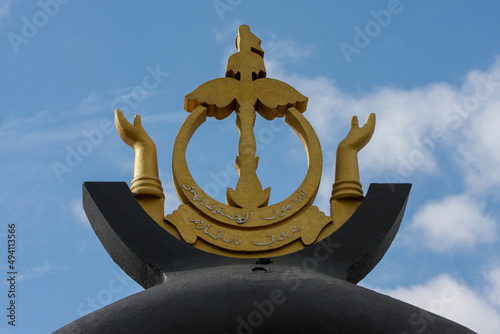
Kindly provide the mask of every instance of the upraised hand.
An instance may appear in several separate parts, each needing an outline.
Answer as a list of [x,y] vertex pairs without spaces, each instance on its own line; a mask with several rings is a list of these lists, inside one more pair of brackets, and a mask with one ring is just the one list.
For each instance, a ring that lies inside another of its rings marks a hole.
[[[348,211],[352,213],[354,209],[358,206],[363,197],[363,190],[360,182],[358,160],[358,153],[369,141],[374,133],[376,118],[374,113],[370,113],[364,126],[360,128],[358,122],[357,116],[353,116],[351,123],[351,129],[347,135],[338,146],[337,153],[335,176],[335,184],[333,185],[331,203],[331,214],[334,218],[334,206],[343,205],[350,208]],[[337,200],[342,200],[344,199],[350,200],[340,205]]]
[[116,108],[115,113],[115,125],[118,133],[123,141],[128,145],[135,149],[139,146],[149,146],[154,145],[153,141],[142,127],[140,115],[136,115],[134,118],[134,123],[133,125],[128,121],[120,110]]
[[156,147],[154,143],[142,126],[140,116],[136,115],[134,119],[134,124],[129,123],[121,111],[117,109],[115,112],[115,123],[118,134],[125,143],[133,148],[135,152],[134,175],[134,179],[132,180],[130,189],[143,208],[153,219],[159,223],[163,223],[163,218],[164,196],[158,171]]
[[376,118],[374,113],[371,113],[368,117],[363,127],[359,128],[358,120],[357,116],[353,116],[351,123],[351,128],[349,132],[339,145],[339,148],[348,148],[353,149],[358,152],[369,142],[374,132],[375,128]]

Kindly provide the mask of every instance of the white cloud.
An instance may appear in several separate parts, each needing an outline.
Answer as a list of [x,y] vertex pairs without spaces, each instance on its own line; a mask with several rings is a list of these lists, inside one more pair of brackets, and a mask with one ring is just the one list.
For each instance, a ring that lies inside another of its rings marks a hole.
[[431,201],[424,205],[414,216],[411,225],[418,235],[422,233],[426,246],[434,250],[441,252],[457,249],[469,248],[478,244],[491,242],[497,239],[497,221],[485,212],[485,203],[475,200],[469,196],[465,195],[458,195],[456,196],[450,196],[438,201]]
[[272,41],[263,43],[262,47],[265,53],[266,69],[268,73],[273,74],[276,66],[281,66],[285,63],[299,64],[310,58],[314,57],[316,51],[316,47],[312,45],[300,45],[296,42],[292,40],[272,40]]
[[500,173],[498,173],[498,167],[500,164],[500,133],[499,129],[500,121],[500,99],[497,101],[490,101],[485,105],[485,110],[478,114],[471,117],[470,126],[466,130],[464,134],[464,139],[458,147],[458,153],[456,157],[457,162],[461,165],[464,171],[467,186],[470,191],[477,194],[485,195],[496,192],[500,183]]
[[[287,82],[309,98],[309,105],[305,115],[314,127],[326,149],[335,149],[337,144],[347,132],[351,117],[357,114],[361,122],[372,112],[377,114],[377,124],[374,136],[363,152],[365,163],[374,172],[392,171],[402,179],[410,177],[414,172],[419,171],[434,174],[439,172],[439,162],[436,152],[439,148],[440,154],[457,156],[457,165],[465,170],[467,182],[479,189],[492,188],[487,185],[500,185],[500,174],[496,172],[500,161],[500,133],[497,129],[500,122],[500,88],[500,62],[498,58],[488,71],[472,71],[466,74],[461,87],[455,87],[446,83],[434,83],[408,90],[391,87],[384,87],[356,97],[339,90],[334,80],[322,76],[308,77],[294,75],[289,69],[285,69],[287,64],[314,57],[314,47],[298,45],[292,41],[275,41],[265,44],[269,51],[266,61],[268,76]],[[455,155],[457,147],[461,154]]]
[[[441,122],[438,116],[447,111],[456,95],[452,88],[445,84],[437,84],[418,89],[407,91],[390,88],[384,88],[357,98],[341,91],[333,80],[320,76],[312,78],[286,74],[281,59],[285,57],[281,55],[275,59],[271,57],[266,62],[268,76],[287,82],[303,94],[309,97],[308,108],[305,115],[313,126],[322,144],[324,156],[330,151],[335,155],[336,147],[348,132],[352,116],[357,115],[362,125],[370,113],[377,113],[377,123],[375,133],[371,141],[360,155],[361,169],[370,169],[371,173],[385,173],[391,170],[401,178],[408,177],[417,170],[433,173],[438,170],[438,165],[432,154],[436,145],[428,142],[426,135]],[[301,53],[291,47],[282,49],[294,54],[294,58],[311,57],[311,51]],[[333,168],[334,160],[325,159],[325,168]],[[328,198],[330,190],[321,192]],[[324,188],[331,188],[331,184]],[[381,182],[389,181],[385,179]]]
[[239,26],[243,24],[241,20],[236,20],[225,26],[223,28],[217,27],[214,28],[213,33],[214,39],[218,42],[226,42],[226,41],[230,40],[234,41],[236,37],[235,32],[237,32],[239,27]]
[[10,9],[12,1],[13,0],[0,0],[0,19],[5,18],[7,18],[10,14]]
[[172,182],[163,182],[162,185],[164,192],[165,196],[164,211],[165,215],[169,214],[178,209],[178,208],[181,203],[179,199],[175,190],[175,188]]
[[490,301],[498,307],[500,307],[500,266],[494,266],[490,271],[485,274],[485,277],[489,285],[489,287],[487,290],[487,294],[489,297]]
[[71,212],[78,222],[82,224],[83,226],[90,227],[90,225],[87,217],[83,208],[82,200],[80,199],[75,199],[70,202],[70,208]]
[[[265,45],[266,57],[266,67],[269,77],[284,81],[309,98],[308,107],[305,116],[313,126],[322,144],[324,160],[324,175],[316,203],[326,212],[334,179],[334,170],[336,146],[345,136],[349,130],[352,116],[357,115],[361,126],[371,112],[377,113],[377,124],[374,137],[360,155],[360,169],[368,167],[374,172],[381,172],[389,170],[397,170],[402,160],[408,160],[408,153],[419,148],[420,140],[433,125],[440,121],[432,115],[437,114],[436,110],[444,110],[453,98],[454,92],[446,84],[432,85],[419,89],[407,91],[390,88],[384,88],[357,98],[341,91],[333,80],[323,76],[309,77],[298,76],[285,69],[287,63],[297,63],[314,57],[315,47],[298,45],[292,41],[274,41]],[[435,159],[426,156],[417,168],[431,173],[437,169]]]
[[[464,284],[459,282],[448,275],[442,274],[430,280],[422,285],[414,285],[407,287],[398,287],[394,289],[376,289],[377,291],[421,308],[444,317],[461,324],[481,334],[495,334],[500,332],[500,313],[494,306],[485,301],[485,298]],[[420,329],[425,325],[419,323]]]

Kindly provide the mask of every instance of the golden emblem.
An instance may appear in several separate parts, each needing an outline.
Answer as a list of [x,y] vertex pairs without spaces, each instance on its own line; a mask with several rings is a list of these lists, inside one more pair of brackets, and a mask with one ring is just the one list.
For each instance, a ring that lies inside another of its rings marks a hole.
[[[303,115],[308,99],[286,83],[266,77],[261,41],[250,30],[249,26],[241,25],[235,42],[238,52],[229,57],[225,77],[206,82],[185,97],[184,107],[190,114],[181,127],[174,143],[172,169],[173,181],[181,203],[178,209],[164,217],[164,196],[158,174],[156,147],[141,125],[140,116],[136,115],[133,126],[126,120],[120,110],[115,111],[116,128],[123,141],[135,149],[134,179],[131,184],[131,190],[145,211],[159,224],[176,237],[200,249],[218,254],[237,257],[267,257],[287,254],[304,248],[328,236],[345,223],[362,201],[363,193],[359,177],[357,154],[369,141],[375,129],[375,115],[371,113],[364,127],[359,128],[356,116],[352,119],[351,130],[337,148],[336,174],[332,192],[330,215],[326,215],[313,205],[320,183],[322,171],[322,155],[320,143],[312,127]],[[211,116],[221,121],[235,111],[240,135],[236,166],[239,176],[235,189],[227,188],[226,203],[222,203],[208,196],[196,183],[189,171],[185,155],[188,143],[195,131]],[[267,120],[284,117],[287,124],[297,133],[305,148],[308,160],[308,171],[302,183],[297,190],[281,202],[269,205],[270,188],[263,189],[256,173],[258,161],[254,131],[256,112]]]

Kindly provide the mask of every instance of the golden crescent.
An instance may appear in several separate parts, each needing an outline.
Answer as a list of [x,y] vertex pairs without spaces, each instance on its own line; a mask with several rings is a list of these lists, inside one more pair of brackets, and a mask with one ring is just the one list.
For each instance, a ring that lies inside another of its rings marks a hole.
[[[255,227],[263,227],[278,223],[294,215],[305,207],[310,207],[315,199],[320,184],[322,169],[322,154],[319,140],[313,128],[304,116],[295,108],[289,108],[284,119],[300,138],[305,148],[308,160],[308,170],[303,181],[297,190],[290,196],[284,200],[274,205],[252,209],[235,207],[224,204],[210,197],[197,185],[189,170],[185,154],[189,141],[196,130],[205,122],[207,115],[207,107],[199,106],[189,115],[179,130],[175,141],[173,150],[172,169],[173,180],[176,190],[181,202],[201,213],[224,224],[235,226],[240,226],[243,219],[234,219],[234,217],[247,217],[244,223],[244,228]],[[303,198],[300,202],[296,200],[298,194]],[[250,214],[252,219],[247,219]],[[271,219],[275,215],[277,216]]]

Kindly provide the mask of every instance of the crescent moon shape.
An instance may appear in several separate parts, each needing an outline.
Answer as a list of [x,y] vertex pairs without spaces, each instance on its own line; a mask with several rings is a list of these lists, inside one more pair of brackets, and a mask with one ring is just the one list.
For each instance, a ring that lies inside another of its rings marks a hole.
[[[256,258],[236,258],[223,256],[202,251],[176,238],[161,227],[144,211],[133,195],[125,182],[84,182],[83,187],[83,206],[94,231],[107,251],[116,263],[132,278],[143,287],[147,288],[163,283],[170,277],[179,272],[205,268],[219,268],[223,266],[245,265],[248,271],[255,267]],[[384,255],[392,242],[399,228],[405,209],[411,186],[410,184],[371,184],[365,198],[359,207],[344,225],[323,240],[304,249],[293,253],[268,259],[266,267],[272,270],[286,266],[294,270],[302,264],[313,262],[317,272],[356,284],[372,270]]]
[[[308,160],[308,170],[303,181],[297,190],[285,200],[270,206],[253,209],[252,220],[245,223],[245,227],[261,227],[265,225],[276,224],[292,216],[307,206],[311,206],[316,196],[320,184],[322,169],[322,154],[319,140],[312,127],[303,115],[294,107],[288,109],[285,120],[299,136],[305,148]],[[185,152],[190,139],[199,126],[205,122],[207,115],[207,108],[199,105],[187,118],[178,132],[173,149],[172,169],[173,181],[181,202],[203,214],[208,215],[210,210],[205,207],[201,208],[199,198],[206,198],[208,202],[223,210],[227,216],[240,216],[244,217],[249,213],[248,209],[235,207],[222,203],[210,197],[197,185],[188,168]],[[288,207],[296,193],[302,194],[304,198],[300,203],[295,203],[284,215],[276,217],[272,222],[264,220],[275,212],[281,212],[283,207]],[[221,223],[234,226],[238,226],[237,222],[226,217],[219,216]],[[194,191],[197,195],[193,196]]]

